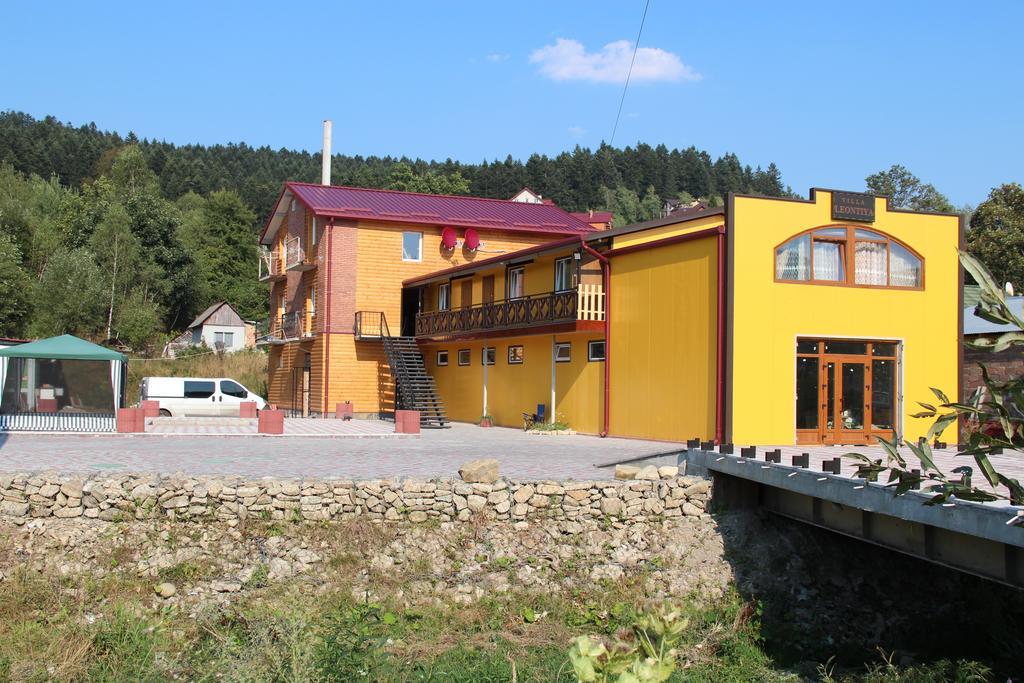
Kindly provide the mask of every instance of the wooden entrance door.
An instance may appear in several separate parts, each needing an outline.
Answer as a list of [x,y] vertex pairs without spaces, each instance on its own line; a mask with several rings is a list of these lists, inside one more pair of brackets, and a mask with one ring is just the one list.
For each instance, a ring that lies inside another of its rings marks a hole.
[[495,279],[494,275],[488,275],[483,277],[482,284],[482,303],[494,303]]
[[870,445],[877,442],[877,437],[891,439],[895,432],[898,408],[897,381],[897,346],[895,342],[843,340],[799,340],[797,349],[797,443],[847,444]]

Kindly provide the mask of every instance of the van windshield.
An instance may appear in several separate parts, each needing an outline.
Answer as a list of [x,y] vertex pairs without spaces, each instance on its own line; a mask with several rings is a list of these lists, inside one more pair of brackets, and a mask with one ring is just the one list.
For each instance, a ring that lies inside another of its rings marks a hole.
[[214,395],[215,391],[215,383],[211,381],[184,381],[184,398],[208,398]]

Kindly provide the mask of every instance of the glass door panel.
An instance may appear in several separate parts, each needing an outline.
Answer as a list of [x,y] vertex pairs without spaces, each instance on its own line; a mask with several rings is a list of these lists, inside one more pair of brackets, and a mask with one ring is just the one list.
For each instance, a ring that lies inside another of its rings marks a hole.
[[849,431],[863,431],[865,415],[865,364],[861,362],[848,363],[844,362],[842,366],[842,384],[841,388],[842,396],[840,409],[841,429]]
[[872,360],[871,397],[871,427],[873,431],[892,431],[896,428],[894,418],[895,412],[895,385],[894,360]]
[[797,362],[796,428],[802,430],[817,430],[819,425],[819,362],[817,357],[812,358],[800,357]]
[[835,394],[834,389],[836,385],[835,376],[835,362],[826,362],[825,381],[822,389],[824,397],[823,405],[825,413],[824,417],[824,421],[826,432],[834,437],[836,412],[835,407]]

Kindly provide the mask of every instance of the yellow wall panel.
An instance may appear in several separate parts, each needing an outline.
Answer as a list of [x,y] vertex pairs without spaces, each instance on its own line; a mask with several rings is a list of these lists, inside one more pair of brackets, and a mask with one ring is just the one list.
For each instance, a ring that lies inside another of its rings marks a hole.
[[[484,368],[481,361],[484,346],[495,348],[496,363],[487,367],[487,410],[498,426],[521,427],[523,412],[535,412],[537,404],[545,404],[546,416],[551,417],[552,341],[571,342],[571,362],[555,364],[556,382],[554,415],[580,433],[600,433],[603,414],[603,362],[587,362],[587,340],[600,339],[603,335],[588,333],[572,333],[558,336],[544,335],[499,338],[483,341],[432,343],[423,347],[428,370],[434,378],[449,416],[453,421],[476,422],[483,413]],[[508,348],[515,345],[523,346],[524,363],[508,364]],[[458,349],[470,349],[470,366],[458,366]],[[437,350],[449,351],[449,366],[436,366]]]
[[615,237],[613,241],[613,248],[619,248],[637,245],[723,225],[725,221],[724,215],[716,214],[696,219],[689,220],[635,232]]
[[680,441],[693,437],[710,438],[714,436],[715,406],[717,292],[717,237],[708,237],[613,257],[611,274],[611,435]]

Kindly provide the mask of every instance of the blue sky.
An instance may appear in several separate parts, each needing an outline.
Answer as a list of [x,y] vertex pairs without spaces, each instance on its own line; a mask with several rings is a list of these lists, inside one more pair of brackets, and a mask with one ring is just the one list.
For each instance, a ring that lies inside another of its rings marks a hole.
[[[322,118],[335,121],[335,152],[476,160],[558,153],[577,144],[594,147],[610,136],[621,91],[622,41],[634,42],[644,1],[592,2],[227,3],[5,3],[0,12],[0,109],[19,110],[180,143],[244,142],[275,147],[318,149]],[[1024,180],[1024,93],[1023,2],[771,2],[689,3],[652,0],[641,46],[648,49],[637,62],[645,77],[630,86],[615,142],[619,146],[638,142],[705,149],[715,156],[731,151],[751,165],[778,163],[785,181],[802,194],[810,185],[859,189],[866,175],[899,162],[961,204],[981,202],[993,185]]]

